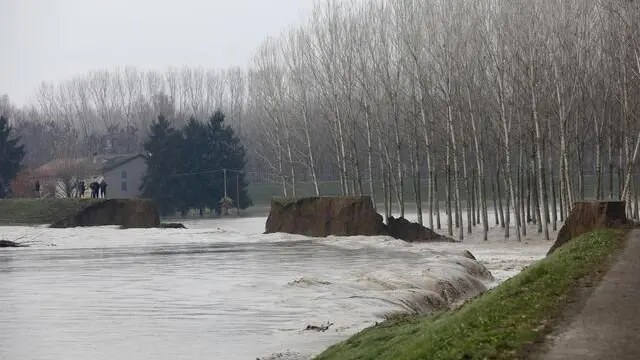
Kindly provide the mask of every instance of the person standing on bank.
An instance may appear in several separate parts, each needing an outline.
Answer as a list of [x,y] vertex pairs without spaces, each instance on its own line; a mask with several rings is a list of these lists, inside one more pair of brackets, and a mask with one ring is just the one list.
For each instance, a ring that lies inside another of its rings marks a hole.
[[36,180],[35,187],[36,197],[40,198],[40,184],[39,180]]
[[104,178],[103,178],[100,183],[99,185],[100,189],[101,196],[102,198],[106,198],[106,194],[107,184]]
[[84,197],[84,193],[86,189],[85,188],[85,183],[84,181],[80,181],[78,185],[78,192],[77,197],[82,198]]
[[89,186],[91,190],[91,198],[98,198],[98,190],[99,184],[95,180],[91,182]]

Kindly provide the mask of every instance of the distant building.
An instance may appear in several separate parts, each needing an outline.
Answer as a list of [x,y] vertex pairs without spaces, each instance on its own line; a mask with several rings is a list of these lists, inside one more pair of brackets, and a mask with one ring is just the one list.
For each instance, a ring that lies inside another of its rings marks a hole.
[[108,185],[107,190],[107,198],[135,198],[141,195],[140,187],[142,183],[142,180],[147,168],[144,154],[129,154],[127,155],[117,155],[105,157],[99,157],[96,159],[99,165],[97,178],[104,178]]
[[106,155],[98,155],[91,158],[63,159],[57,159],[41,166],[34,171],[34,175],[38,177],[43,185],[43,196],[68,197],[77,197],[77,185],[80,181],[84,181],[86,186],[84,197],[90,197],[89,184],[94,181],[100,182],[103,178],[107,184],[107,198],[135,198],[141,195],[140,187],[146,170],[145,155],[137,153],[138,154]]

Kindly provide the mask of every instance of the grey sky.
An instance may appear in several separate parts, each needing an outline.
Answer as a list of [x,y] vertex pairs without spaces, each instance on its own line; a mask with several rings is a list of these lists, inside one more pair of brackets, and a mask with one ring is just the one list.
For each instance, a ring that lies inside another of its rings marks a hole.
[[0,0],[0,39],[2,43],[0,58],[0,94],[5,93],[20,106],[28,101],[42,81],[59,81],[99,68],[133,65],[143,69],[164,69],[170,66],[201,66],[209,68],[223,68],[235,65],[245,66],[265,36],[277,35],[291,25],[300,24],[313,7],[314,0],[74,0]]

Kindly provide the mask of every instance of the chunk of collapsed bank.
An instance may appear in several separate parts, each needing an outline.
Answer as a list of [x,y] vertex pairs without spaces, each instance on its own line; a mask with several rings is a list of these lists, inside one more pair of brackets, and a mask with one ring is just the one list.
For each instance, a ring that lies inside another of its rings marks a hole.
[[185,227],[182,223],[161,223],[159,227],[161,228],[172,229],[186,229],[186,225]]
[[29,245],[19,243],[17,242],[6,240],[0,240],[0,248],[17,247],[26,247]]
[[410,242],[456,242],[456,240],[440,235],[417,223],[413,223],[403,218],[388,218],[388,225],[385,224],[381,215],[377,213],[370,196],[326,196],[322,197],[286,198],[273,198],[270,205],[270,212],[265,225],[265,233],[288,233],[316,237],[339,236],[389,236]]
[[312,330],[320,332],[323,332],[329,329],[329,327],[333,325],[333,323],[326,323],[328,324],[318,325],[307,325],[307,327],[303,330]]

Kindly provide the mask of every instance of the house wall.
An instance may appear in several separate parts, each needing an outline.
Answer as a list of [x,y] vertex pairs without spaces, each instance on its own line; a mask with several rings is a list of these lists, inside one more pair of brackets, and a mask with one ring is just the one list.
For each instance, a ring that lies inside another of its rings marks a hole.
[[146,171],[146,165],[144,157],[138,157],[103,174],[104,178],[107,183],[107,198],[137,198],[141,193],[139,189],[142,182],[142,179]]

